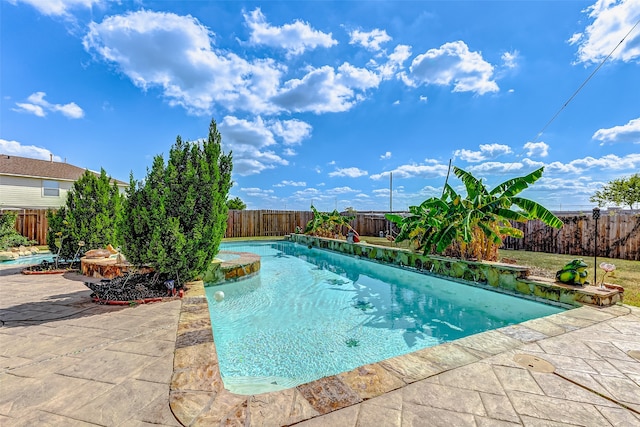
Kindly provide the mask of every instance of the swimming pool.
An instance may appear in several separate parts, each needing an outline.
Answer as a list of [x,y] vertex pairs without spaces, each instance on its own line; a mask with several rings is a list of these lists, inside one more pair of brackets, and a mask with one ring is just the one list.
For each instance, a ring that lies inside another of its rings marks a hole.
[[53,262],[54,258],[54,255],[50,253],[43,253],[45,254],[40,254],[28,256],[22,256],[15,260],[3,261],[0,264],[4,266],[9,265],[33,265],[41,263],[43,261]]
[[[351,370],[357,367],[485,331],[556,313],[563,309],[409,271],[289,242],[246,242],[241,244],[222,244],[220,250],[254,252],[262,257],[260,274],[242,281],[206,288],[220,371],[226,388],[237,394],[252,394],[289,388],[327,376]],[[212,296],[217,291],[224,291],[225,299],[218,303]]]

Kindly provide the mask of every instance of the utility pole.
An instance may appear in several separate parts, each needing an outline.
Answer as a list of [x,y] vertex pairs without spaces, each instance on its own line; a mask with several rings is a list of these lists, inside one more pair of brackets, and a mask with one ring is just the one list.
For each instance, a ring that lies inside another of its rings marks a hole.
[[389,203],[390,207],[389,210],[391,214],[393,211],[393,183],[392,172],[390,172],[390,199]]

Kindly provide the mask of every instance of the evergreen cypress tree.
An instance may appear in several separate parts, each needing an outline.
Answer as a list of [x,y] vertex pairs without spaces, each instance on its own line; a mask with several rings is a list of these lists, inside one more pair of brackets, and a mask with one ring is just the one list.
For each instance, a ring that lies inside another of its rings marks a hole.
[[133,264],[148,264],[158,272],[177,279],[181,283],[195,278],[206,270],[218,251],[220,242],[226,230],[227,216],[226,199],[231,186],[232,155],[221,153],[221,138],[214,119],[210,123],[208,139],[200,142],[185,142],[178,136],[170,151],[166,166],[162,156],[156,156],[144,182],[135,182],[132,177],[125,208],[125,223],[122,228],[125,245],[125,254]]
[[48,245],[53,253],[58,253],[57,239],[62,239],[62,246],[60,250],[61,258],[70,259],[77,253],[79,248],[78,243],[84,240],[85,244],[81,251],[106,247],[109,243],[117,247],[120,243],[120,235],[118,227],[122,213],[122,196],[115,182],[114,183],[102,168],[99,176],[88,170],[76,181],[67,195],[66,205],[54,213],[48,213],[49,228],[48,237]]

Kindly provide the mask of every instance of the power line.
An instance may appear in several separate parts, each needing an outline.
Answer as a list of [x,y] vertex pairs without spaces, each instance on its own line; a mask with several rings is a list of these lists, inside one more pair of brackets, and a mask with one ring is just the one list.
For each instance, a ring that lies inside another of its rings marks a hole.
[[558,116],[567,106],[584,87],[599,70],[604,64],[612,55],[634,30],[640,22],[640,18],[621,40],[601,62],[587,78],[569,98],[561,107],[555,114],[544,126],[536,136],[532,142],[535,142],[544,132],[547,128]]

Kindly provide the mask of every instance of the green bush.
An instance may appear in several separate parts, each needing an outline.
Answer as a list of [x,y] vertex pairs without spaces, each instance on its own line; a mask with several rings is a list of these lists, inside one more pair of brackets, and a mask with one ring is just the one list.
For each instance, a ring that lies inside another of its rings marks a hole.
[[[87,170],[75,183],[67,195],[67,200],[65,205],[55,212],[49,211],[47,215],[49,227],[48,234],[48,243],[50,250],[54,253],[60,253],[60,257],[64,259],[71,259],[79,250],[83,252],[92,249],[103,248],[110,244],[117,246],[121,244],[120,234],[118,227],[121,220],[123,198],[115,182],[102,169],[99,176]],[[82,241],[86,244],[82,248],[77,244]]]
[[218,251],[219,245],[226,229],[228,208],[226,202],[231,183],[232,158],[231,153],[225,155],[221,150],[221,137],[214,120],[212,119],[207,140],[196,142],[184,142],[179,136],[170,151],[168,162],[160,155],[156,156],[145,180],[136,182],[132,174],[124,208],[124,220],[122,226],[125,254],[130,262],[137,265],[150,265],[157,272],[177,279],[179,283],[193,279],[205,272]]
[[0,250],[6,250],[12,247],[17,247],[23,245],[30,245],[32,241],[18,233],[15,227],[17,213],[7,211],[0,214]]

